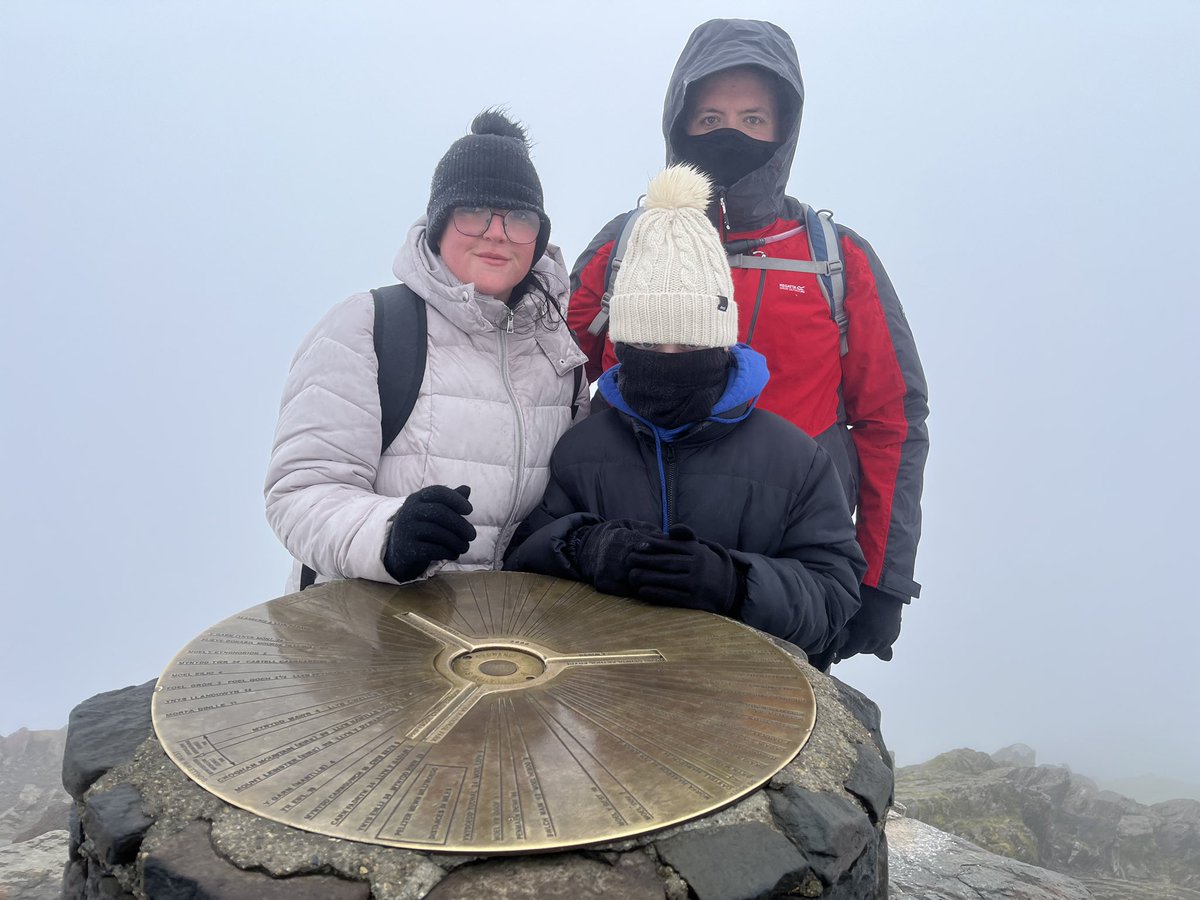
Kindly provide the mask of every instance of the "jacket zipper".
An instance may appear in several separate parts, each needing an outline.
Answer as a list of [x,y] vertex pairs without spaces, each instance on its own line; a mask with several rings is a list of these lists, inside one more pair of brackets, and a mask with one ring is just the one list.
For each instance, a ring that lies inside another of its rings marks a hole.
[[676,467],[676,451],[673,443],[668,443],[663,446],[666,458],[666,507],[664,520],[666,524],[665,532],[674,522]]
[[[502,539],[514,522],[523,486],[525,455],[524,424],[520,406],[510,380],[508,360],[508,339],[501,333],[499,344],[500,363],[502,380],[510,399],[516,424],[517,455],[514,479],[514,489],[511,501],[510,511],[498,536],[493,555],[494,568],[498,569],[502,567],[502,548],[504,543]],[[513,329],[511,308],[507,317],[506,332],[511,334]]]
[[730,230],[725,195],[725,190],[721,189],[718,198],[718,202],[720,213],[719,233],[722,245],[726,244]]

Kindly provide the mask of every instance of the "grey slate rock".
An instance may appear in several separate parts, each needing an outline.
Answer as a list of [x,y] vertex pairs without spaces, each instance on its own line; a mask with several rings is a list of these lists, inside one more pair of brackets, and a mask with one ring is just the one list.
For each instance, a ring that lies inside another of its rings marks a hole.
[[69,830],[69,816],[73,803],[68,796],[60,791],[61,799],[45,799],[42,813],[38,816],[24,829],[14,832],[11,838],[11,843],[19,843],[31,840],[50,831]]
[[878,844],[870,841],[864,851],[843,877],[820,896],[822,900],[888,900],[888,891],[886,839]]
[[858,859],[867,845],[876,839],[876,833],[867,815],[848,801],[829,794],[812,792],[790,784],[778,792],[771,792],[769,798],[773,814],[794,845],[803,847],[810,866],[826,885],[835,885]]
[[878,824],[884,816],[893,799],[894,778],[892,769],[885,764],[875,752],[864,745],[857,745],[858,759],[850,776],[844,783],[845,789],[863,801],[872,824]]
[[694,829],[655,843],[661,859],[679,873],[700,900],[747,900],[766,895],[786,878],[788,890],[802,882],[811,871],[805,856],[782,835],[762,823],[747,823],[716,828]]
[[69,835],[68,856],[68,861],[74,861],[80,858],[79,849],[84,839],[82,823],[78,810],[73,803],[68,813],[68,831]]
[[68,837],[65,829],[46,833],[26,842],[0,846],[0,899],[5,900],[57,900],[60,896],[63,868]]
[[135,859],[145,833],[154,821],[143,812],[142,799],[136,788],[129,784],[121,784],[106,792],[90,794],[86,799],[82,816],[83,828],[93,843],[97,854],[109,865],[119,865],[129,863]]
[[135,750],[152,732],[151,701],[157,679],[142,684],[99,694],[79,704],[70,714],[62,767],[63,786],[76,799],[80,799],[89,786],[112,767],[131,760]]
[[890,766],[893,759],[883,740],[881,728],[881,715],[878,706],[863,694],[835,677],[830,678],[837,691],[839,701],[870,733],[882,759]]
[[61,894],[62,900],[84,900],[87,875],[87,860],[82,858],[70,862],[63,871]]
[[22,843],[47,832],[66,829],[66,810],[71,800],[61,785],[61,761],[66,735],[66,727],[55,730],[32,730],[21,728],[7,736],[0,735],[0,843]]
[[425,900],[463,900],[467,898],[490,898],[494,900],[607,900],[614,897],[623,900],[664,900],[664,889],[653,862],[647,854],[639,853],[624,855],[613,865],[576,853],[568,853],[505,859],[493,859],[455,869],[427,894]]
[[147,855],[142,872],[145,896],[160,900],[369,900],[370,890],[366,883],[349,881],[328,875],[307,875],[278,879],[264,873],[241,870],[218,856],[211,846],[206,824],[195,822],[165,840]]

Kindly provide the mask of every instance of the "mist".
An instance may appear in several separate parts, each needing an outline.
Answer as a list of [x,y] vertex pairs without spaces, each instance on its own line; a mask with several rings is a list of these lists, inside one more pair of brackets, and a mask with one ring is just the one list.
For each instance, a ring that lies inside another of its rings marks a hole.
[[265,523],[261,490],[280,392],[292,352],[325,310],[351,293],[392,282],[391,260],[410,223],[424,211],[434,163],[480,109],[501,103],[528,125],[556,242],[573,261],[603,224],[632,205],[665,159],[659,119],[668,75],[692,27],[727,14],[774,20],[796,40],[806,84],[804,121],[789,191],[862,234],[880,255],[903,302],[929,379],[931,445],[917,574],[925,589],[907,610],[893,662],[858,658],[833,671],[881,705],[885,739],[903,765],[961,745],[988,751],[1022,740],[1047,761],[1103,778],[1152,772],[1200,784],[1200,728],[1193,714],[1200,618],[1185,560],[1195,558],[1197,357],[1196,246],[1200,6],[1190,2],[1112,3],[712,3],[519,6],[251,3],[9,3],[0,8],[0,286],[2,544],[7,553],[0,652],[0,733],[64,725],[71,706],[95,693],[153,679],[192,636],[231,614],[281,594],[290,560]]

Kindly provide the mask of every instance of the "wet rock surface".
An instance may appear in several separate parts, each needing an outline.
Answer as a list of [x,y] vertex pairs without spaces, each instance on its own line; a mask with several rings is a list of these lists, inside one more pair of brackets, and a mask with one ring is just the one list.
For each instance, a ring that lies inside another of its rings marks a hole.
[[890,900],[980,900],[984,898],[1004,898],[1008,900],[1093,900],[1094,895],[1080,882],[1070,877],[989,852],[959,837],[943,832],[915,819],[895,817],[888,821]]
[[897,769],[896,794],[907,815],[972,842],[989,851],[1078,878],[1091,886],[1097,898],[1169,897],[1172,890],[1200,900],[1200,801],[1174,800],[1148,806],[1109,791],[1100,790],[1094,782],[1062,766],[1010,765],[1007,761],[1033,759],[1033,751],[1015,753],[1006,748],[994,757],[971,750],[953,750],[921,765]]

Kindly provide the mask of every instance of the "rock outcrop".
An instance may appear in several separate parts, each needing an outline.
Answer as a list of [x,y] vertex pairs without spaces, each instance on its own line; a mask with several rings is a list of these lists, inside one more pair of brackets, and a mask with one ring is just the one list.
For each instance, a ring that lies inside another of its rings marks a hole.
[[892,815],[886,825],[889,853],[890,900],[980,900],[984,898],[1003,898],[1007,900],[1091,900],[1094,896],[1081,882],[1067,876],[991,853],[959,837],[938,830],[918,820]]
[[924,764],[897,769],[896,795],[909,816],[964,838],[992,852],[1072,876],[1087,884],[1098,898],[1168,897],[1170,891],[1200,900],[1200,801],[1178,800],[1147,806],[1097,787],[1094,782],[1060,766],[1006,766],[986,754],[966,749],[945,753]]
[[68,831],[56,830],[41,834],[31,840],[0,847],[0,900],[59,900],[61,893],[63,863],[68,851]]
[[33,731],[23,728],[6,737],[0,738],[0,844],[23,841],[48,831],[65,829],[70,798],[62,788],[60,767],[67,729]]
[[724,900],[778,896],[866,900],[887,897],[886,847],[882,829],[893,791],[890,760],[880,734],[878,710],[869,700],[836,680],[807,668],[820,709],[813,735],[797,758],[763,787],[721,811],[691,822],[616,843],[557,853],[497,858],[470,857],[404,850],[331,838],[290,828],[233,807],[196,785],[167,757],[150,730],[149,711],[154,682],[93,697],[73,712],[62,772],[76,800],[63,895],[66,899],[135,897],[310,898],[406,900],[501,896],[511,899],[604,897]]

